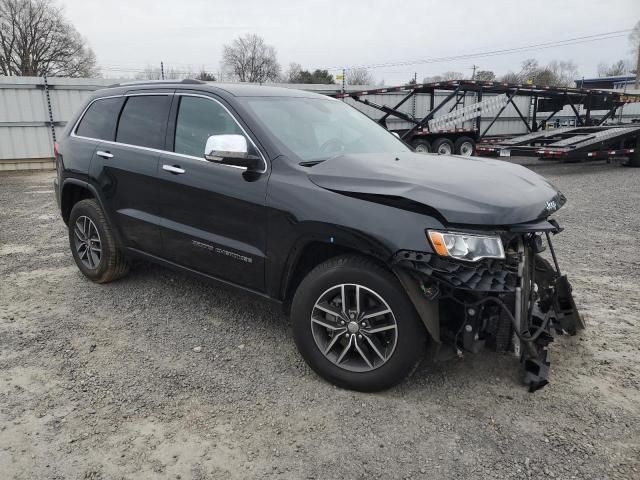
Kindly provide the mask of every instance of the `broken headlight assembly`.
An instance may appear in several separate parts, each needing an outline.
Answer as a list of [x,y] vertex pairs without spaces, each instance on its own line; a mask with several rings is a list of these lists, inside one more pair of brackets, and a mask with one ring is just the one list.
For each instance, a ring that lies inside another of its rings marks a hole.
[[439,255],[465,261],[475,262],[480,260],[489,258],[498,259],[504,259],[505,255],[502,242],[500,236],[489,236],[456,232],[445,232],[428,230],[427,234],[435,252]]

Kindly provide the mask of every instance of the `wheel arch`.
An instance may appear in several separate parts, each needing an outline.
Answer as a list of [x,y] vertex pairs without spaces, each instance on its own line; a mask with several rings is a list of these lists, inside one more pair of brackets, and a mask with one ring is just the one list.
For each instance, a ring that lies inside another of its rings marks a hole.
[[96,187],[88,182],[74,178],[66,178],[63,182],[60,192],[60,203],[61,215],[65,224],[68,224],[69,217],[74,205],[80,201],[86,199],[95,199],[102,210],[107,220],[112,227],[112,232],[118,244],[120,243],[120,237],[117,229],[113,228],[114,224],[111,220],[109,213],[106,209]]
[[375,255],[371,253],[366,253],[352,245],[348,245],[317,240],[318,239],[311,239],[293,249],[286,266],[280,293],[285,305],[288,307],[297,287],[305,276],[318,265],[332,258],[346,254],[352,254],[357,255],[371,259],[387,270],[391,271],[388,265],[381,256]]

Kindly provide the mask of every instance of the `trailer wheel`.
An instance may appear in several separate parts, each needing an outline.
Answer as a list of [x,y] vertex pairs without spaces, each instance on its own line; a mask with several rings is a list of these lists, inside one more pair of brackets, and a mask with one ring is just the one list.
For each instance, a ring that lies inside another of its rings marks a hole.
[[463,156],[471,156],[475,154],[475,142],[472,138],[468,137],[461,137],[456,140],[455,145],[455,150],[456,154]]
[[439,138],[434,141],[433,146],[433,151],[440,155],[449,155],[453,154],[454,150],[454,145],[452,141],[446,138]]
[[424,139],[417,139],[412,142],[412,144],[414,148],[417,153],[431,153],[432,151],[432,147],[429,141],[428,141]]

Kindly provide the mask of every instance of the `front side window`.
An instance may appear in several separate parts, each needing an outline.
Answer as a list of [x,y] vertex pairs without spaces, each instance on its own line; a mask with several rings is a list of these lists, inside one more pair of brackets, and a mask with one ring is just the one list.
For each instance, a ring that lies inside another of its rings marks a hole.
[[171,97],[167,95],[144,95],[129,97],[121,113],[117,129],[116,142],[157,149],[164,149],[165,126],[167,121]]
[[116,98],[109,98],[99,99],[95,101],[89,106],[76,130],[76,135],[90,138],[110,141],[114,140],[117,119],[124,99],[121,96]]
[[[206,143],[209,136],[227,134],[245,135],[231,115],[217,102],[199,97],[181,96],[177,119],[176,121],[174,151],[181,154],[202,158],[205,152]],[[251,151],[251,142],[247,139]]]

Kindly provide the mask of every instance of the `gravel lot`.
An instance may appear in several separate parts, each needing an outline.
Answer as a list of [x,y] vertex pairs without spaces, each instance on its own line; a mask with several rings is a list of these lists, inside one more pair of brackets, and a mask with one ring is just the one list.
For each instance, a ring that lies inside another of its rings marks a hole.
[[226,287],[213,285],[152,265],[140,264],[122,281],[103,286],[90,283],[78,271],[69,252],[65,228],[57,212],[52,189],[53,172],[1,174],[0,184],[0,477],[21,479],[268,478],[315,479],[358,478],[640,478],[640,246],[640,170],[599,163],[561,165],[532,162],[532,168],[551,179],[570,200],[557,216],[566,230],[555,242],[561,263],[573,283],[576,300],[590,327],[579,337],[558,338],[551,348],[552,384],[531,395],[518,382],[516,359],[487,352],[438,364],[425,363],[404,385],[378,395],[339,390],[312,373],[295,350],[288,322],[279,307]]

